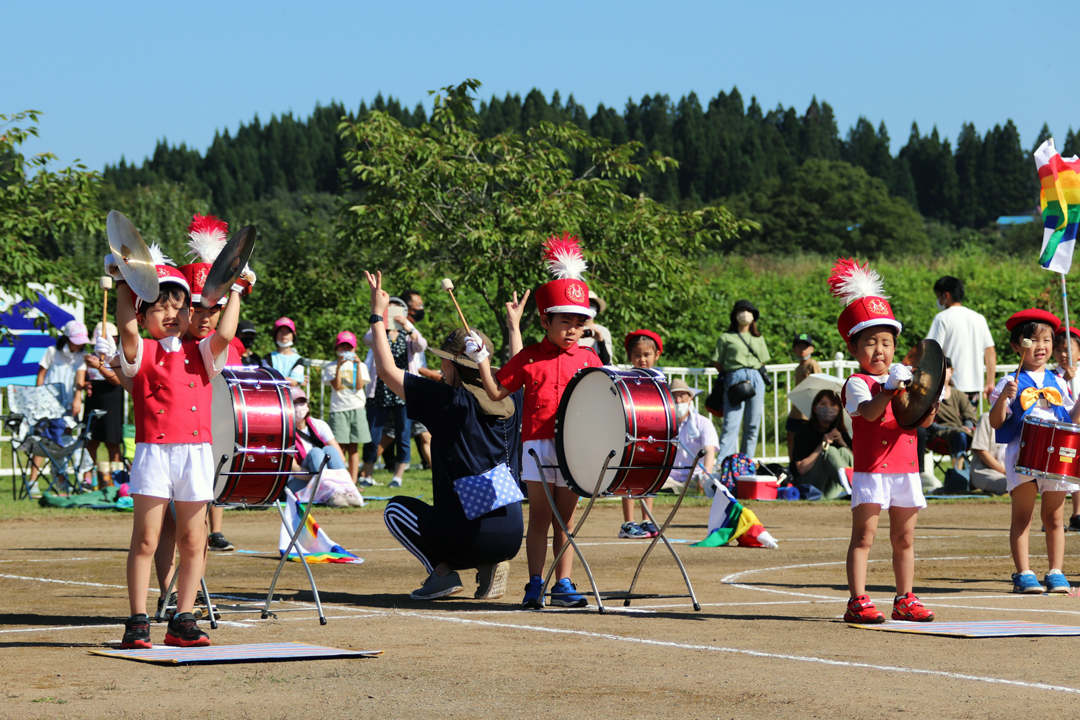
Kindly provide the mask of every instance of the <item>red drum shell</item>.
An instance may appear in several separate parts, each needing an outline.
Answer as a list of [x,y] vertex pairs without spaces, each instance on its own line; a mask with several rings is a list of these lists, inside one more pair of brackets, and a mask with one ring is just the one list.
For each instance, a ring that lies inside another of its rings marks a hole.
[[1015,468],[1017,472],[1037,478],[1080,482],[1080,425],[1036,418],[1026,418],[1023,424],[1019,451]]
[[[677,453],[677,426],[673,399],[664,379],[644,370],[619,371],[609,368],[588,368],[577,373],[566,386],[556,415],[555,444],[560,470],[569,487],[581,496],[591,497],[599,481],[601,485],[600,494],[631,496],[654,494],[663,486]],[[610,451],[615,453],[603,478],[599,476]]]
[[294,415],[287,381],[275,369],[262,367],[228,366],[212,382],[213,395],[212,418],[213,446],[215,469],[223,454],[229,457],[215,481],[215,501],[224,504],[265,505],[276,501],[281,494],[290,475],[259,474],[291,471],[294,445]]

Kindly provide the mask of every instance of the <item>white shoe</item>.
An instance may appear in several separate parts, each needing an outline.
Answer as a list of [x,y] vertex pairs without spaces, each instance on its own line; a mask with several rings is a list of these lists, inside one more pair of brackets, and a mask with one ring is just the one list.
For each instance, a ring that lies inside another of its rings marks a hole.
[[389,484],[389,487],[394,488],[400,488],[402,485],[402,479],[398,477],[394,477]]

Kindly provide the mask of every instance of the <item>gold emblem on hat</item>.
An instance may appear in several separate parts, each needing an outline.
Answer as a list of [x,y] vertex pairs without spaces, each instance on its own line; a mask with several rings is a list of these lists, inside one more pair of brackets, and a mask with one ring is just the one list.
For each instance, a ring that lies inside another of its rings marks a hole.
[[877,315],[888,315],[888,306],[886,302],[877,298],[875,298],[870,300],[867,304],[868,309],[873,313]]
[[582,285],[577,283],[574,283],[567,286],[565,293],[566,297],[574,304],[580,304],[585,301],[586,295]]

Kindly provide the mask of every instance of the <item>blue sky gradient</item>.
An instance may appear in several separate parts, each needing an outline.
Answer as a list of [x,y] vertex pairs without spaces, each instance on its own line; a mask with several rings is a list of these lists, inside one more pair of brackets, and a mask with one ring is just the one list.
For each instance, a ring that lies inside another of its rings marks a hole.
[[694,90],[703,101],[736,85],[748,103],[753,95],[766,110],[780,103],[803,111],[814,95],[833,105],[842,135],[862,115],[888,126],[894,152],[906,142],[913,120],[927,133],[936,124],[943,137],[956,138],[962,122],[973,121],[980,132],[1013,118],[1028,149],[1045,121],[1062,142],[1070,124],[1080,130],[1080,111],[1066,49],[1070,32],[1067,6],[996,2],[821,3],[645,2],[450,3],[278,2],[39,2],[5,7],[5,36],[0,59],[0,114],[30,109],[42,110],[41,137],[25,146],[28,152],[53,151],[65,165],[80,157],[93,170],[125,158],[142,162],[162,137],[204,150],[218,130],[289,111],[304,118],[317,104],[337,100],[352,108],[382,90],[411,106],[420,100],[430,106],[427,91],[471,77],[483,81],[481,97],[539,90],[572,95],[592,113],[599,102],[621,109],[629,98],[660,92],[676,99]]

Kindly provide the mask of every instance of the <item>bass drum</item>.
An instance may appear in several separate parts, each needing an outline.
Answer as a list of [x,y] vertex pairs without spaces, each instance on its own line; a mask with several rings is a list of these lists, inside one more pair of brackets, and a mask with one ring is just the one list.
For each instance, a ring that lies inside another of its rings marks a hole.
[[1026,418],[1023,423],[1020,446],[1015,467],[1016,472],[1037,478],[1073,482],[1080,482],[1080,459],[1080,426],[1072,424],[1038,418]]
[[294,446],[294,417],[288,380],[272,368],[259,367],[227,366],[213,381],[212,429],[215,470],[223,455],[228,457],[215,481],[215,502],[224,504],[265,505],[277,501],[290,477],[287,473],[292,469]]
[[[662,487],[669,474],[677,452],[677,429],[674,402],[664,378],[645,370],[620,371],[605,367],[585,369],[574,376],[566,386],[556,417],[555,442],[559,467],[568,485],[580,496],[591,497],[599,484],[599,495],[636,496],[654,494]],[[614,455],[601,479],[600,474],[608,455],[614,450]]]

